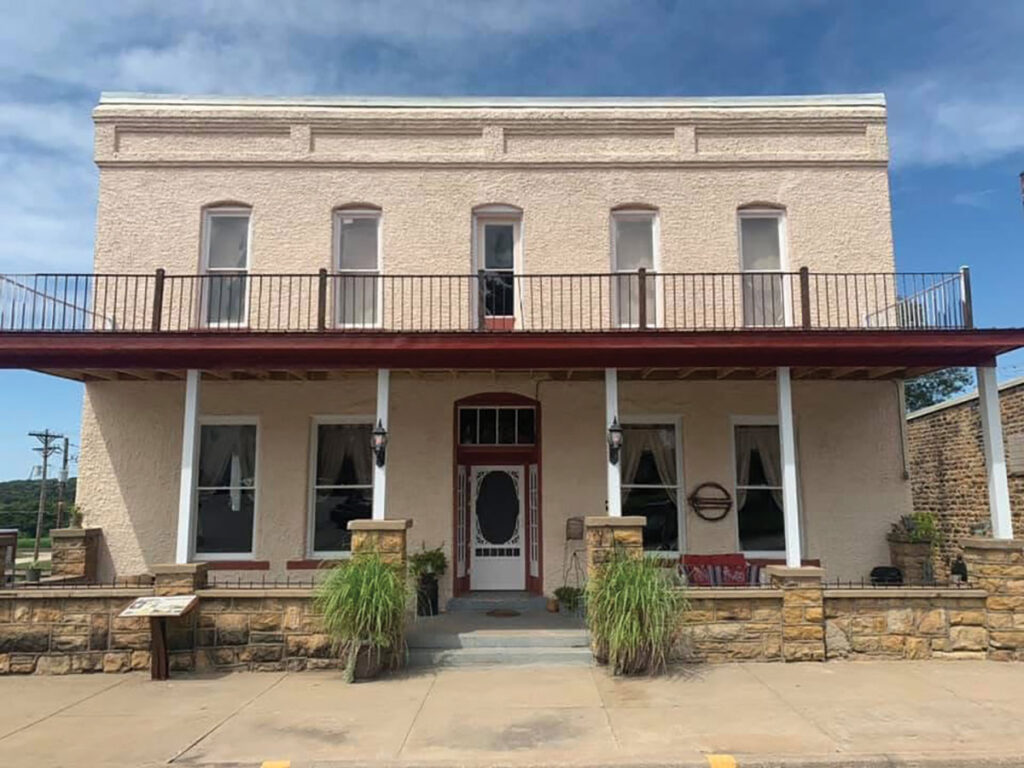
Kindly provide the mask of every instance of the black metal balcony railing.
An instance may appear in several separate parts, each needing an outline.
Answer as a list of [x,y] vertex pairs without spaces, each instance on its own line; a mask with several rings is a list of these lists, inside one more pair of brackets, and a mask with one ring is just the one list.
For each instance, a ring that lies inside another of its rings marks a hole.
[[583,332],[620,330],[725,331],[761,328],[954,330],[973,327],[968,270],[955,273],[813,273],[805,269],[797,272],[697,273],[654,273],[644,271],[608,274],[524,275],[484,271],[474,275],[382,275],[363,273],[166,275],[162,269],[153,274],[0,275],[0,332],[189,332],[193,331],[276,332],[505,332],[528,331]]

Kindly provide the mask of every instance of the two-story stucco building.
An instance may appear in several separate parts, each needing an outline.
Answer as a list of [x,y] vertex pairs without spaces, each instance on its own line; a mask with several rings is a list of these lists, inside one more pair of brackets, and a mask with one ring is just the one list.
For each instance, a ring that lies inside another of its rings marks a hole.
[[[994,356],[1024,343],[1022,331],[973,328],[968,273],[897,274],[891,232],[885,102],[881,96],[696,99],[262,99],[111,94],[94,111],[100,179],[94,274],[79,276],[10,276],[0,290],[0,350],[4,366],[32,368],[85,381],[79,495],[87,525],[103,528],[103,574],[137,574],[161,563],[209,561],[211,568],[283,574],[347,556],[350,520],[410,519],[409,548],[443,546],[452,561],[445,591],[522,590],[547,594],[565,582],[568,520],[597,515],[644,517],[644,546],[658,557],[741,552],[754,562],[820,563],[829,577],[858,579],[889,559],[884,533],[912,507],[903,429],[902,379],[952,364],[983,367],[982,386],[994,386]],[[993,515],[1009,514],[996,494]]]

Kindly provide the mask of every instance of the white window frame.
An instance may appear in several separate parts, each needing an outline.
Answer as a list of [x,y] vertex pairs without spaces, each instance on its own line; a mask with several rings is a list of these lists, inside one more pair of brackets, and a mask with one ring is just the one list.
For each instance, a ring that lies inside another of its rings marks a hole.
[[[512,315],[486,315],[494,318],[514,317],[514,327],[520,328],[523,320],[521,310],[525,299],[526,281],[517,279],[524,274],[523,237],[523,212],[519,208],[508,205],[490,205],[476,208],[473,212],[471,253],[473,277],[476,277],[481,269],[487,269],[484,265],[485,251],[485,228],[487,224],[512,225],[514,242],[512,271],[514,303]],[[471,293],[472,297],[473,323],[479,315],[478,303],[479,299],[478,286],[474,283]]]
[[[789,271],[789,260],[786,210],[777,208],[762,207],[739,209],[737,213],[737,237],[738,249],[737,256],[741,282],[740,289],[740,321],[744,319],[745,309],[742,276],[748,274],[781,274],[783,308],[784,310],[782,326],[774,325],[752,324],[748,326],[744,323],[742,327],[757,328],[790,327],[794,324],[792,293],[792,286],[785,276]],[[743,255],[743,228],[742,223],[744,219],[773,219],[777,221],[779,244],[779,268],[775,270],[761,270],[745,269]]]
[[[633,208],[631,209],[618,209],[611,212],[610,225],[611,267],[614,274],[634,275],[639,273],[631,270],[620,270],[618,265],[617,242],[617,227],[619,221],[650,221],[652,228],[652,267],[647,274],[650,279],[654,280],[654,314],[651,316],[651,307],[648,307],[647,327],[658,327],[663,325],[663,309],[659,296],[657,277],[661,270],[660,225],[660,214],[656,209]],[[612,319],[615,328],[637,328],[639,324],[619,322],[618,287],[617,283],[611,293]]]
[[[740,509],[738,502],[738,496],[739,484],[737,470],[736,439],[736,428],[744,426],[773,426],[779,429],[779,421],[776,416],[762,415],[735,415],[730,418],[730,455],[733,495],[735,512],[735,533],[736,551],[749,558],[762,559],[785,559],[786,555],[785,549],[777,550],[743,550],[740,539],[739,522]],[[746,489],[783,489],[779,486],[742,486]],[[783,510],[784,536],[785,534],[785,511]]]
[[[334,210],[333,227],[333,265],[336,281],[334,292],[334,310],[330,319],[335,328],[381,328],[383,320],[383,260],[383,218],[381,210],[372,208],[342,208]],[[375,270],[341,268],[342,220],[346,218],[373,219],[377,224],[377,250],[376,259],[377,265]],[[376,296],[376,315],[374,323],[340,323],[339,313],[342,306],[341,298],[344,282],[342,278],[347,275],[377,275]]]
[[[680,550],[645,551],[645,556],[664,559],[677,559],[687,551],[686,511],[687,500],[685,490],[683,444],[683,419],[681,415],[620,414],[620,425],[624,428],[631,426],[647,426],[659,424],[672,424],[675,431],[675,449],[677,484],[677,511]],[[667,486],[659,485],[638,485],[627,482],[623,476],[620,488],[620,493],[628,487],[643,488],[662,488]]]
[[[194,529],[191,535],[190,547],[194,560],[201,562],[255,560],[260,516],[259,511],[261,467],[261,425],[259,416],[241,415],[205,415],[198,418],[199,434],[198,446],[196,452],[196,467],[194,473],[195,480],[192,491],[192,504]],[[200,490],[216,490],[222,487],[199,486],[201,459],[201,431],[204,426],[256,426],[256,442],[255,446],[253,496],[253,519],[252,542],[249,552],[227,553],[197,553],[196,540],[198,533],[198,497]]]
[[373,493],[377,492],[373,481],[376,473],[371,473],[371,482],[367,485],[321,486],[316,485],[318,458],[318,428],[322,425],[351,425],[364,426],[368,425],[372,428],[375,423],[375,416],[368,414],[363,415],[314,415],[311,420],[309,443],[309,463],[307,498],[307,530],[306,555],[311,559],[345,559],[351,557],[351,550],[323,551],[315,550],[315,532],[316,492],[318,488],[369,488]]
[[[242,206],[218,206],[205,209],[203,214],[202,249],[201,269],[203,275],[239,275],[245,277],[242,310],[242,322],[210,322],[209,315],[210,287],[211,283],[208,279],[204,280],[205,290],[199,310],[202,314],[199,325],[208,328],[247,328],[249,324],[249,277],[251,277],[253,216],[251,208]],[[211,267],[209,261],[211,238],[211,220],[218,217],[238,217],[242,215],[247,216],[246,255],[245,265],[243,269]]]

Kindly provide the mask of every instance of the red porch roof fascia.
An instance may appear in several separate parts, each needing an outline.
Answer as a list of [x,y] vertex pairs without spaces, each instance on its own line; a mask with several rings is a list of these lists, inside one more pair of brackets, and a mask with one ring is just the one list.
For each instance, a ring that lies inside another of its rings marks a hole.
[[0,333],[0,368],[188,369],[373,368],[546,369],[621,367],[729,366],[966,366],[990,364],[995,356],[1024,346],[1024,329],[913,331],[874,330],[812,331],[793,329],[757,329],[719,332],[636,331],[581,333],[543,332],[394,333],[377,332],[262,333],[258,332],[120,333]]

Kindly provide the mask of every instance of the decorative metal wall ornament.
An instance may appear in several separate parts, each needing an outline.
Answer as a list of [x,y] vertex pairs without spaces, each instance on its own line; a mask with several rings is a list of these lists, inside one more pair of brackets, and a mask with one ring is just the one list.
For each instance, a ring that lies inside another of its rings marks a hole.
[[717,521],[723,519],[728,513],[732,506],[732,497],[725,487],[715,482],[706,482],[697,486],[689,496],[688,501],[692,509],[698,516],[707,521]]

